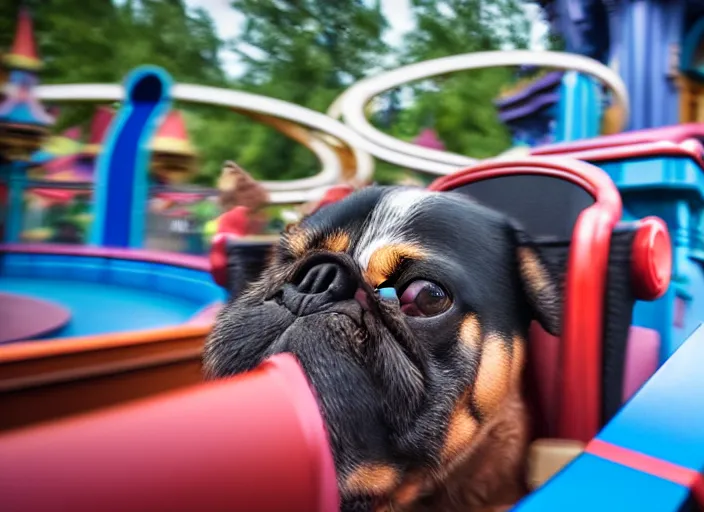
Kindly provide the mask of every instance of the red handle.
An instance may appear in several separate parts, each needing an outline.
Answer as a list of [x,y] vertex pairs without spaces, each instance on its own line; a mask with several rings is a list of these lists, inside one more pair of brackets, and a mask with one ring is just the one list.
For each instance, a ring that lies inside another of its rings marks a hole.
[[227,270],[227,265],[228,261],[227,254],[227,235],[218,232],[213,238],[210,250],[209,257],[211,269],[211,275],[215,283],[223,287],[227,286],[228,277]]
[[0,501],[3,512],[65,510],[76,512],[168,511],[329,512],[340,510],[334,467],[323,422],[313,393],[300,367],[292,355],[277,355],[251,372],[232,379],[210,383],[182,392],[107,411],[4,435],[0,439]]
[[667,225],[662,219],[652,216],[641,219],[632,245],[632,263],[631,268],[633,285],[637,298],[650,301],[658,299],[666,292],[670,284],[673,264],[672,245]]

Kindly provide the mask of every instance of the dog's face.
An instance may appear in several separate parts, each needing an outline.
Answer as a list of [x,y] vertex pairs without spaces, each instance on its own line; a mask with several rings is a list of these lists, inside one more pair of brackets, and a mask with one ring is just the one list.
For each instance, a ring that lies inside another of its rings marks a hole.
[[223,310],[207,343],[204,361],[207,374],[212,378],[249,371],[270,355],[287,351],[297,356],[317,392],[330,435],[344,510],[372,510],[373,504],[394,496],[409,477],[423,470],[440,479],[470,453],[478,435],[499,409],[521,374],[527,329],[532,318],[539,320],[548,331],[556,332],[559,315],[557,291],[537,253],[506,217],[452,193],[434,193],[419,189],[374,187],[360,191],[307,217],[283,237],[263,278]]

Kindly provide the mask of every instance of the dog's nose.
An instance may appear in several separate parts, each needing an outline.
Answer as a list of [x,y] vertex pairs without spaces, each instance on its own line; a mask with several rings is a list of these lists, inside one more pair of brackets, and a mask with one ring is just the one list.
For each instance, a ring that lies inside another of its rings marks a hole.
[[308,262],[308,266],[304,267],[291,282],[283,287],[281,297],[284,304],[296,315],[306,315],[322,311],[334,304],[353,299],[359,283],[352,266],[343,261],[331,258],[326,258]]
[[356,285],[350,271],[337,262],[324,262],[313,266],[306,271],[300,278],[295,286],[298,293],[306,295],[310,295],[329,294],[328,301],[339,301],[352,298],[356,290]]

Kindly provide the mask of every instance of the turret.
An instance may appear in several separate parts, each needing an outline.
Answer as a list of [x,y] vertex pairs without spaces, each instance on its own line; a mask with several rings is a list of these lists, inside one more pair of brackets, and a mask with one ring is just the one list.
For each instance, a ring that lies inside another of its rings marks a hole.
[[17,28],[12,48],[3,58],[3,63],[8,71],[8,78],[3,91],[4,97],[0,106],[0,150],[7,161],[26,160],[39,148],[49,128],[55,121],[35,96],[35,88],[38,82],[36,74],[43,65],[38,57],[34,40],[31,16],[25,8],[21,8],[19,12]]
[[4,164],[1,175],[7,183],[7,211],[6,222],[3,238],[5,242],[19,242],[22,225],[23,201],[27,178],[27,170],[31,163],[31,155],[40,148],[48,133],[48,128],[54,124],[55,119],[44,107],[35,96],[35,88],[38,82],[36,74],[42,66],[36,50],[31,19],[28,10],[20,7],[15,37],[11,50],[3,57],[3,63],[8,72],[7,81],[4,86],[2,99],[0,105],[0,155]]
[[171,110],[161,124],[151,144],[152,155],[151,164],[151,172],[159,182],[176,184],[186,182],[195,171],[195,163],[196,153],[190,141],[181,113],[177,110]]

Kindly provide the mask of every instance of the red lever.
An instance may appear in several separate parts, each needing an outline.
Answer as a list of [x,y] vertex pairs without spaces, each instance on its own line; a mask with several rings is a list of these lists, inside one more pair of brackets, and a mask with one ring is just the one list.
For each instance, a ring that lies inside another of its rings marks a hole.
[[669,287],[672,271],[672,249],[670,236],[664,221],[656,217],[647,217],[639,221],[639,226],[634,238],[632,249],[632,261],[631,270],[634,292],[637,298],[644,300],[654,300],[662,296]]
[[3,512],[34,512],[60,509],[75,512],[172,512],[176,511],[319,512],[338,512],[339,504],[334,467],[325,429],[314,395],[302,370],[293,356],[286,354],[273,357],[253,371],[231,379],[205,384],[189,390],[98,413],[0,436],[0,493]]
[[227,270],[227,234],[219,233],[213,237],[209,254],[209,258],[211,267],[211,275],[215,283],[223,287],[227,286],[228,277]]

